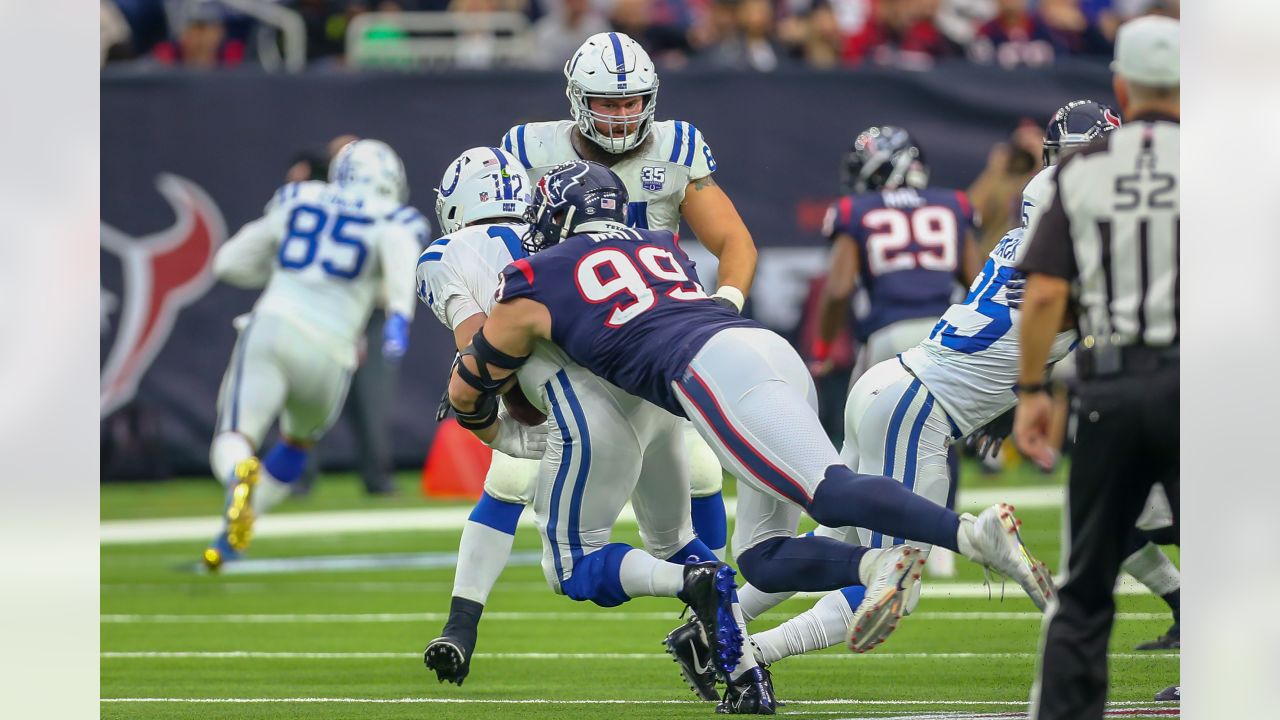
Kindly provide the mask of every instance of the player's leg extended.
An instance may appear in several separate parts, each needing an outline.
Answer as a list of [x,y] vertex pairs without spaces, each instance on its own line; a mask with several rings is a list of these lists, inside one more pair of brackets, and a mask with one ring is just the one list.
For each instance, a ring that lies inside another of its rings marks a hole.
[[723,470],[713,450],[690,423],[683,423],[681,430],[686,451],[691,489],[691,512],[693,527],[700,539],[715,552],[718,559],[724,559],[727,539],[727,519],[723,497]]
[[[695,531],[689,506],[672,500],[690,494],[693,463],[688,461],[688,446],[685,441],[688,423],[649,403],[639,402],[627,412],[641,439],[642,458],[639,476],[631,497],[645,551],[657,558],[681,565],[691,557],[701,562],[721,559],[716,548],[709,546]],[[715,469],[719,472],[719,461],[714,461]]]
[[449,614],[441,634],[428,644],[424,657],[428,668],[435,670],[440,681],[449,681],[461,685],[469,671],[469,658],[473,656],[478,638],[478,624],[488,597],[510,557],[519,518],[525,506],[531,502],[540,461],[515,458],[494,451],[485,481],[483,493],[466,522],[460,540]]
[[1136,650],[1152,650],[1175,649],[1180,647],[1180,575],[1178,569],[1158,546],[1162,544],[1178,544],[1178,533],[1169,499],[1162,484],[1155,484],[1152,489],[1144,509],[1136,524],[1135,533],[1128,549],[1129,553],[1122,564],[1122,568],[1168,604],[1173,616],[1173,624],[1164,634],[1155,640],[1137,645]]
[[[805,508],[815,520],[830,527],[857,526],[893,536],[946,547],[1012,576],[1043,605],[1047,577],[1018,541],[1015,522],[1007,505],[992,506],[979,518],[964,521],[955,513],[911,492],[893,478],[858,474],[844,466],[822,431],[813,407],[813,385],[803,362],[783,339],[768,330],[736,328],[719,333],[702,348],[675,389],[683,408],[729,469],[744,482]],[[815,589],[819,577],[778,570],[780,577],[752,577],[747,552],[738,556],[746,577],[763,590],[836,589],[850,582]],[[765,542],[751,549],[752,559],[767,559],[779,543],[809,543],[815,547],[822,538],[798,538]],[[830,552],[845,555],[866,550],[831,548]],[[797,570],[805,565],[794,561],[781,564]]]
[[217,429],[210,450],[210,463],[214,475],[226,488],[227,494],[223,509],[224,527],[201,555],[207,568],[217,570],[225,561],[236,559],[249,543],[254,513],[253,495],[260,478],[260,466],[256,453],[265,435],[280,413],[286,395],[287,381],[273,350],[277,325],[270,322],[250,322],[238,339],[219,392]]

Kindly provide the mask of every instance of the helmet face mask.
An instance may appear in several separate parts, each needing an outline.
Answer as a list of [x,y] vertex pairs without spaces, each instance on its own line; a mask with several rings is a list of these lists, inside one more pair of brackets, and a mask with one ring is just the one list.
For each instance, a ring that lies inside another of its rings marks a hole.
[[909,187],[922,189],[928,186],[929,172],[923,151],[906,130],[893,126],[876,126],[859,133],[852,147],[845,156],[841,171],[841,190],[846,193],[861,193]]
[[587,161],[574,161],[556,166],[539,180],[524,220],[531,226],[528,233],[522,240],[523,249],[532,254],[554,246],[586,224],[603,221],[626,224],[628,196],[625,186],[617,175],[603,165]]
[[1069,153],[1091,144],[1107,133],[1122,125],[1121,118],[1109,107],[1090,100],[1075,100],[1056,110],[1046,127],[1042,158],[1045,167],[1054,165],[1062,161]]
[[[567,81],[566,94],[570,104],[570,113],[581,134],[608,152],[617,154],[636,148],[647,138],[652,129],[657,98],[658,80],[652,61],[640,45],[623,33],[600,33],[589,38],[566,62],[564,73]],[[594,99],[621,99],[642,98],[642,106],[638,113],[630,115],[617,115],[593,109],[590,101]]]
[[525,215],[529,205],[531,185],[524,169],[516,158],[500,148],[478,147],[467,150],[447,167],[437,190],[436,211],[442,233],[449,234],[480,220],[507,218],[521,221]]
[[337,153],[329,167],[329,182],[348,191],[362,195],[382,198],[402,204],[408,201],[409,190],[403,162],[390,146],[378,140],[362,139],[348,143]]

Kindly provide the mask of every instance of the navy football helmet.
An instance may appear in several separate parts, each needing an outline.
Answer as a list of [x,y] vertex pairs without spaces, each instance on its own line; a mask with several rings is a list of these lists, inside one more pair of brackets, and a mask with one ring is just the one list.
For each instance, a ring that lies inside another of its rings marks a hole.
[[1105,133],[1113,130],[1121,125],[1121,118],[1110,107],[1085,99],[1073,101],[1058,109],[1051,118],[1046,128],[1043,146],[1043,162],[1046,167],[1056,164],[1062,159],[1062,153],[1066,150],[1085,146],[1095,141]]
[[538,181],[525,219],[532,228],[522,241],[524,249],[531,254],[553,246],[572,234],[580,226],[588,222],[609,221],[627,224],[628,195],[623,181],[608,167],[596,162],[579,160],[560,164],[551,170]]
[[923,151],[911,135],[904,129],[894,126],[874,126],[859,133],[853,145],[844,158],[842,168],[841,187],[843,193],[859,193],[894,189],[905,186],[920,189],[927,187],[929,174]]

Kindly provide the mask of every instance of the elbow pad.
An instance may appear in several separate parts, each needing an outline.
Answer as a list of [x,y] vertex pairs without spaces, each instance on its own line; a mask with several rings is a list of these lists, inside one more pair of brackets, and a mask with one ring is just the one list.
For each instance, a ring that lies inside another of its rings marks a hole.
[[[516,371],[527,361],[528,356],[518,357],[509,355],[494,348],[484,337],[481,329],[473,337],[472,343],[462,352],[456,367],[459,378],[479,393],[473,412],[462,412],[454,405],[454,411],[461,426],[470,430],[484,429],[496,421],[498,413],[498,394],[511,377],[509,374],[501,378],[494,378],[488,370],[488,364],[507,370]],[[473,372],[460,359],[469,355],[476,361],[477,369]]]

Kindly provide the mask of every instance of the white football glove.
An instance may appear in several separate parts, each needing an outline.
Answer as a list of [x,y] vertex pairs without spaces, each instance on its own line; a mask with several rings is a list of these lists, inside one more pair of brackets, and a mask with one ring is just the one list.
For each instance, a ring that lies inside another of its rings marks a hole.
[[497,434],[488,445],[494,450],[513,457],[540,460],[546,448],[547,436],[547,428],[545,423],[532,427],[521,424],[504,410],[500,412],[497,421]]

